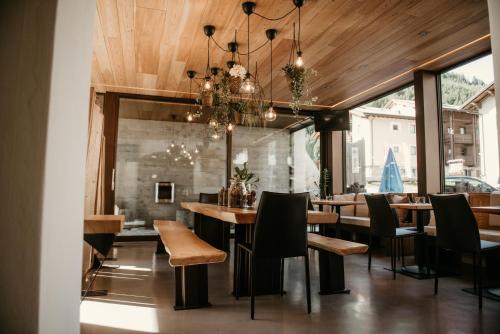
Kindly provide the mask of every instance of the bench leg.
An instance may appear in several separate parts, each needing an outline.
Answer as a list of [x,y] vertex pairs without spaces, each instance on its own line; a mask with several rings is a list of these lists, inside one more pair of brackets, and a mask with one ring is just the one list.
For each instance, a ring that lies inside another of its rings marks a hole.
[[180,310],[207,307],[212,305],[208,301],[208,285],[207,264],[201,265],[185,266],[175,267],[175,301],[174,310]]
[[345,293],[350,293],[350,290],[345,289],[344,268],[344,257],[336,254],[323,251],[319,249],[319,261],[320,283],[320,295],[336,294]]

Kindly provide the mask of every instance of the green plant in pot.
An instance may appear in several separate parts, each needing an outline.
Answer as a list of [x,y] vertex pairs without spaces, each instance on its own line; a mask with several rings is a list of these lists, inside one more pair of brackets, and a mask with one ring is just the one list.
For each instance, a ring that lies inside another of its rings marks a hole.
[[241,208],[245,206],[245,198],[246,200],[246,204],[249,208],[255,203],[257,186],[259,179],[255,174],[249,171],[247,162],[246,161],[241,169],[237,166],[234,168],[235,172],[231,181],[231,185],[229,189],[229,200],[228,207],[239,207]]

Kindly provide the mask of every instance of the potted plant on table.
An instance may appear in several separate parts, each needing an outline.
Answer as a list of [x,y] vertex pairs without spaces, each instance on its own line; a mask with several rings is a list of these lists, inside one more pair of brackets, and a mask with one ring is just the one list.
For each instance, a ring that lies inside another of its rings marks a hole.
[[248,164],[246,161],[243,165],[243,168],[235,167],[235,172],[231,181],[228,197],[229,197],[228,206],[231,207],[236,207],[243,208],[245,205],[245,197],[247,201],[246,205],[249,207],[253,206],[256,196],[256,190],[259,179],[256,175],[248,170]]

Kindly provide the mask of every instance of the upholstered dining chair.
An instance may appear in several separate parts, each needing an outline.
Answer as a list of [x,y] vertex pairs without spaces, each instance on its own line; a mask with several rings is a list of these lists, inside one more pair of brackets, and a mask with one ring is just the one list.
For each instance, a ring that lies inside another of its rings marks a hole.
[[368,270],[371,271],[372,240],[372,236],[390,239],[391,267],[393,274],[393,279],[396,279],[396,266],[397,248],[398,240],[405,238],[414,237],[425,233],[403,228],[399,228],[399,221],[396,211],[390,207],[390,204],[385,194],[365,194],[366,201],[369,211],[370,219],[369,242],[369,249]]
[[473,257],[473,265],[474,287],[478,294],[478,299],[479,309],[482,309],[482,257],[484,253],[495,251],[500,251],[500,243],[482,240],[480,240],[479,230],[476,219],[464,194],[441,194],[439,195],[429,195],[435,216],[436,232],[435,278],[434,293],[438,294],[439,266],[439,249],[445,249],[462,253],[470,253]]
[[311,313],[310,280],[306,225],[307,226],[308,193],[293,194],[268,192],[263,191],[257,211],[253,241],[253,245],[243,244],[237,244],[237,276],[236,295],[238,299],[240,289],[239,285],[242,260],[241,252],[247,252],[250,257],[250,269],[251,319],[254,319],[256,279],[259,261],[266,259],[279,259],[281,265],[280,276],[280,290],[283,295],[284,258],[304,256],[307,303],[307,312]]

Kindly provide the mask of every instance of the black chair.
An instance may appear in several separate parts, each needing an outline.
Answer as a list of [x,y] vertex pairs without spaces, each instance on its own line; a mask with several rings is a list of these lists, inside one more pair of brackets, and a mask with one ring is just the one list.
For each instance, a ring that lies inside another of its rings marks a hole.
[[440,248],[462,253],[471,253],[473,258],[474,291],[478,288],[479,308],[482,309],[482,276],[481,271],[482,255],[487,252],[500,250],[500,243],[480,240],[479,229],[474,215],[467,200],[463,194],[451,194],[449,195],[430,195],[430,197],[434,212],[436,225],[436,249],[435,262],[436,269],[434,292],[436,295],[438,291],[439,251]]
[[257,266],[259,260],[270,259],[281,259],[281,270],[280,289],[283,296],[284,258],[304,256],[305,260],[306,291],[307,297],[307,312],[311,312],[310,280],[309,269],[309,264],[306,227],[307,223],[308,193],[292,194],[267,192],[263,192],[257,210],[253,245],[237,244],[237,274],[236,297],[239,298],[239,275],[241,271],[241,252],[246,251],[250,257],[250,283],[251,305],[251,318],[254,319],[255,297]]
[[[371,271],[372,240],[372,236],[376,236],[382,238],[386,238],[390,239],[391,269],[393,272],[393,280],[396,276],[397,241],[402,239],[425,234],[425,233],[398,227],[399,223],[397,214],[395,210],[391,208],[388,200],[385,194],[369,194],[365,195],[366,201],[369,211],[370,219],[369,242],[369,251],[368,270]],[[402,264],[404,267],[404,259]]]

